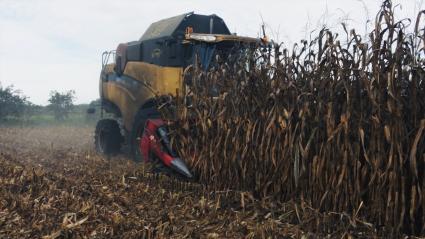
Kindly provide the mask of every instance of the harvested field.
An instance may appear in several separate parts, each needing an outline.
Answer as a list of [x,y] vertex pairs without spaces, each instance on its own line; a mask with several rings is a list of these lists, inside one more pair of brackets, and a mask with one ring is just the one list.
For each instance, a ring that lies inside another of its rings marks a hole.
[[175,181],[165,176],[154,176],[145,172],[141,165],[137,165],[123,155],[108,159],[99,156],[93,151],[93,128],[62,127],[42,128],[0,128],[0,220],[0,238],[148,238],[264,238],[273,237],[300,238],[303,234],[308,237],[354,235],[360,236],[374,235],[373,230],[367,222],[341,214],[326,213],[322,214],[304,204],[298,204],[291,202],[281,204],[265,199],[257,201],[248,192],[226,191],[211,191],[198,184]]

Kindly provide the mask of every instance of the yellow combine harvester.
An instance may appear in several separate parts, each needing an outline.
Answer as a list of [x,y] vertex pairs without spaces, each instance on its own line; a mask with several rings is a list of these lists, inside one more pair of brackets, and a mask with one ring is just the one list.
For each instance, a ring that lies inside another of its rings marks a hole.
[[[105,154],[117,153],[124,144],[129,145],[136,161],[157,159],[165,165],[187,177],[193,177],[183,161],[179,158],[170,146],[165,125],[158,112],[156,99],[162,96],[180,96],[184,95],[185,85],[191,83],[184,81],[185,75],[191,67],[199,65],[205,70],[207,70],[215,53],[230,50],[236,45],[250,45],[259,43],[263,40],[257,38],[241,37],[231,33],[222,19],[215,15],[208,16],[189,13],[156,22],[152,24],[138,41],[119,44],[117,51],[104,52],[100,83],[100,94],[102,110],[102,118],[96,125],[95,143],[98,151]],[[103,118],[104,111],[113,117]],[[109,59],[114,59],[115,63],[109,63]]]

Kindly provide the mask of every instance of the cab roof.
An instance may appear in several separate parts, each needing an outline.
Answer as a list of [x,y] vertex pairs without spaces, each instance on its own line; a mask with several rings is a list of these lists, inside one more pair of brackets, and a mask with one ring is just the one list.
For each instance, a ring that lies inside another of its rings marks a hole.
[[184,36],[186,28],[189,27],[193,28],[193,32],[198,33],[206,33],[227,35],[231,35],[230,31],[222,19],[215,14],[211,15],[205,15],[195,14],[192,12],[184,14],[169,18],[158,21],[159,22],[152,23],[140,39],[140,41],[145,41],[157,39],[162,38],[175,38],[179,36],[179,35]]

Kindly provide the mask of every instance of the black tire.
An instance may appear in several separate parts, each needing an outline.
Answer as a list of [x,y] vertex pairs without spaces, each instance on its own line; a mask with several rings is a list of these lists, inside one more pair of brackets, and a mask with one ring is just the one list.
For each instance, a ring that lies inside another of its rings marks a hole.
[[146,109],[141,109],[136,115],[134,121],[131,133],[130,140],[131,151],[133,158],[133,160],[137,162],[141,162],[143,159],[141,154],[139,145],[140,143],[140,137],[141,137],[144,130],[145,124],[147,119],[157,119],[161,117],[160,113],[155,109],[157,108],[144,108]]
[[119,153],[123,139],[122,135],[121,135],[119,126],[116,120],[110,119],[103,119],[98,121],[95,132],[95,145],[97,152],[107,155],[113,155]]

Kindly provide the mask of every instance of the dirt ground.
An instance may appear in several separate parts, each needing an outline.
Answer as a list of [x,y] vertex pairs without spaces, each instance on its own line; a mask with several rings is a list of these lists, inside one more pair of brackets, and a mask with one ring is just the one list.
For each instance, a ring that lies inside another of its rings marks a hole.
[[153,175],[145,170],[143,164],[136,164],[126,155],[108,158],[95,154],[93,143],[93,128],[62,127],[16,128],[0,128],[0,238],[300,238],[364,236],[371,231],[367,223],[356,222],[343,215],[331,214],[321,214],[302,203],[277,203],[266,199],[256,200],[248,192],[224,191],[213,191],[204,186],[194,183],[182,182],[164,175]]

